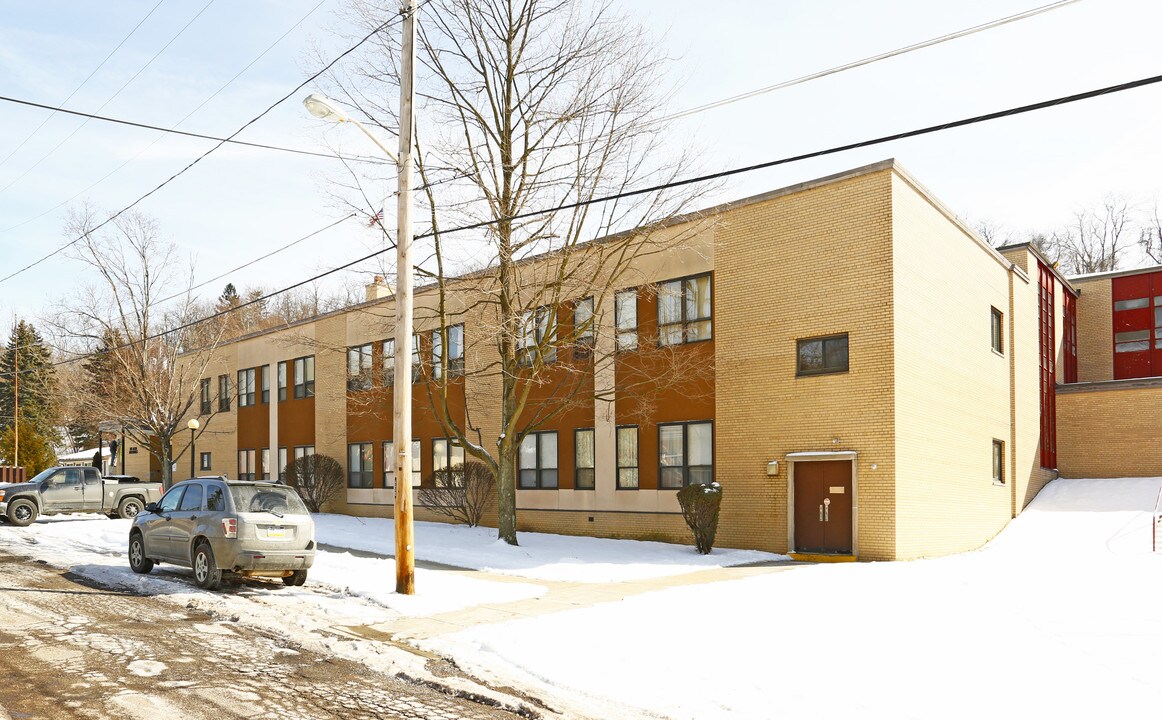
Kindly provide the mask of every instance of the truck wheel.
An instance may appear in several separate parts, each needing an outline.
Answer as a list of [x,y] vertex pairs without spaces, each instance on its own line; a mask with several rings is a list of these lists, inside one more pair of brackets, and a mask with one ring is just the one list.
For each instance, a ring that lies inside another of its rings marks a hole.
[[130,567],[135,573],[146,574],[152,570],[154,563],[145,554],[143,537],[140,532],[136,532],[131,535],[129,543],[128,555]]
[[7,518],[13,524],[20,527],[24,527],[29,525],[36,520],[38,513],[36,506],[32,501],[25,499],[19,499],[10,503],[7,510]]
[[121,518],[132,519],[141,512],[143,506],[140,500],[133,497],[122,499],[118,507],[118,513]]
[[195,580],[198,586],[207,590],[214,590],[221,584],[222,572],[216,565],[211,547],[208,543],[202,542],[195,550],[193,561],[193,568]]
[[294,570],[290,576],[284,576],[282,580],[286,586],[301,586],[305,584],[307,576],[307,570],[303,569],[298,570]]

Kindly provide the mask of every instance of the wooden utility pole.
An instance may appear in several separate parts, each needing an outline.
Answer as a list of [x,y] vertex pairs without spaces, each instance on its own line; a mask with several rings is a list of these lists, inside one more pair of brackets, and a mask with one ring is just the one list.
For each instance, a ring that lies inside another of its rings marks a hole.
[[16,341],[14,345],[14,412],[13,425],[14,449],[13,466],[19,466],[19,380],[20,370],[19,366],[20,334],[16,332]]
[[393,412],[393,436],[396,455],[395,529],[396,593],[414,595],[414,556],[411,441],[412,433],[412,397],[413,287],[411,247],[413,241],[411,215],[412,198],[411,194],[414,111],[413,103],[415,70],[414,63],[416,36],[416,4],[414,0],[404,0],[402,11],[404,16],[401,64],[397,196],[397,269]]

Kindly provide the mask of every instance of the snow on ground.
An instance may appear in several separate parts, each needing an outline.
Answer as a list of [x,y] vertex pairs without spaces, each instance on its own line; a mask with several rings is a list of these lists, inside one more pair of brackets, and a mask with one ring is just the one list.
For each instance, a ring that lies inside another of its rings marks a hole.
[[[513,547],[497,539],[495,529],[418,521],[415,525],[416,559],[538,580],[598,583],[638,580],[678,575],[709,568],[740,565],[764,561],[789,559],[784,556],[749,550],[716,549],[711,555],[700,555],[689,545],[518,532],[518,547]],[[394,554],[393,520],[322,514],[315,516],[318,539],[324,544],[382,554]]]
[[455,656],[462,666],[500,681],[534,683],[546,694],[599,714],[610,703],[623,703],[672,718],[975,718],[999,715],[1068,718],[1125,717],[1155,712],[1162,696],[1162,554],[1151,554],[1151,512],[1162,478],[1105,480],[1061,480],[1051,483],[1025,512],[986,548],[957,556],[919,561],[797,567],[736,581],[686,586],[548,616],[480,627],[425,642],[427,647]]

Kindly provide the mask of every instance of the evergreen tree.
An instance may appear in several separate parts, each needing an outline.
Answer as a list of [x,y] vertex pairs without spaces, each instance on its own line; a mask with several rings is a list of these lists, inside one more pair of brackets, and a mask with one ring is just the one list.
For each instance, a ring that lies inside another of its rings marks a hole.
[[[16,393],[19,392],[19,411],[21,420],[26,420],[51,442],[55,441],[57,433],[55,429],[59,421],[59,397],[55,371],[52,366],[51,353],[42,337],[32,324],[20,320],[13,329],[6,347],[0,358],[0,432],[12,426],[16,410]],[[19,368],[19,378],[15,375]]]
[[19,458],[15,458],[15,427],[11,425],[0,433],[0,464],[24,466],[25,470],[25,477],[30,478],[43,470],[56,464],[57,457],[53,448],[54,436],[43,434],[35,424],[23,419],[23,415],[19,427]]

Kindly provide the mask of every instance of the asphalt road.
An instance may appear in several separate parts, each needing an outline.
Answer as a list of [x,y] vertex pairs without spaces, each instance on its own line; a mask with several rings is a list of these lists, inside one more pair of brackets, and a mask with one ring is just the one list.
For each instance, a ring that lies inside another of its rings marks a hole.
[[519,717],[501,709],[444,693],[438,689],[370,671],[357,663],[306,651],[279,638],[208,615],[201,610],[180,608],[117,589],[106,589],[30,558],[0,554],[0,720],[91,720],[219,720],[245,718],[308,720],[394,718],[476,720]]

